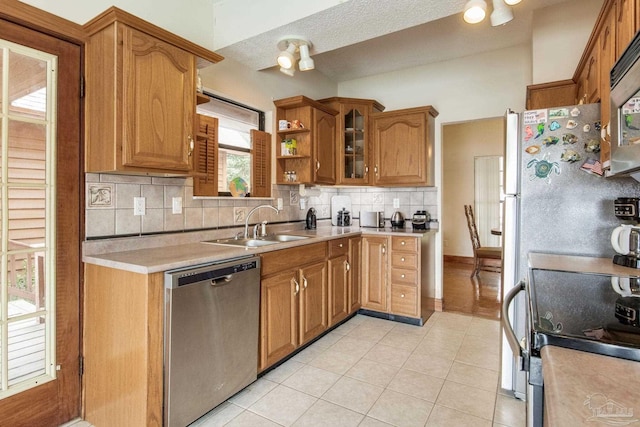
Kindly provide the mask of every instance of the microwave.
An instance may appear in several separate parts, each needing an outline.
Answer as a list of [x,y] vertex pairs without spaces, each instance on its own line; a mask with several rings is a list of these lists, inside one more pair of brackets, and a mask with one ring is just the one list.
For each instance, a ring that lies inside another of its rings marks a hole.
[[610,75],[611,91],[611,118],[609,131],[611,138],[611,152],[610,175],[630,175],[640,181],[640,32],[639,32],[612,68]]

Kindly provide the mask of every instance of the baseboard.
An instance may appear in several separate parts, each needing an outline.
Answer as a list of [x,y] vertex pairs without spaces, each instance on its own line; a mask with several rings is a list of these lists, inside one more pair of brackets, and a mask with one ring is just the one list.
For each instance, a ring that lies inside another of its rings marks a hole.
[[[464,257],[458,256],[444,255],[443,260],[446,264],[447,262],[452,263],[474,265],[474,257]],[[483,262],[484,265],[492,267],[501,267],[501,260],[495,259],[484,259]]]
[[443,261],[446,262],[456,263],[463,264],[469,264],[473,265],[474,263],[474,258],[472,257],[452,256],[453,255],[444,255],[443,257]]

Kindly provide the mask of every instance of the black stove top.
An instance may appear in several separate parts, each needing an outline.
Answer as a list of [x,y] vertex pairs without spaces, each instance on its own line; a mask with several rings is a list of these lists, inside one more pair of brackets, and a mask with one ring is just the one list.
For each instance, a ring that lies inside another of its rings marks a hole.
[[537,356],[544,345],[552,345],[632,360],[640,361],[640,279],[632,276],[622,277],[603,274],[580,273],[551,270],[531,269],[527,290],[530,309],[531,349],[532,355]]

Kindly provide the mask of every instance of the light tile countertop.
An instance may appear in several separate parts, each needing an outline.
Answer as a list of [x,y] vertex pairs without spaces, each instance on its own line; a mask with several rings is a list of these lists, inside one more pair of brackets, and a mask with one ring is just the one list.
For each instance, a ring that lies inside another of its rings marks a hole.
[[303,224],[277,224],[269,227],[269,234],[282,233],[309,236],[308,239],[286,242],[255,248],[237,247],[203,243],[203,241],[226,238],[234,235],[240,229],[215,230],[169,234],[156,236],[142,236],[89,241],[83,242],[83,262],[113,268],[144,274],[159,272],[202,264],[248,256],[261,253],[325,241],[337,238],[361,235],[386,235],[427,237],[436,232],[437,229],[413,232],[410,227],[403,230],[363,228],[357,226],[345,227],[320,226],[315,230],[303,230]]
[[640,363],[608,356],[600,355],[548,345],[543,347],[541,351],[544,381],[545,405],[545,425],[556,426],[601,425],[623,425],[634,424],[640,421]]

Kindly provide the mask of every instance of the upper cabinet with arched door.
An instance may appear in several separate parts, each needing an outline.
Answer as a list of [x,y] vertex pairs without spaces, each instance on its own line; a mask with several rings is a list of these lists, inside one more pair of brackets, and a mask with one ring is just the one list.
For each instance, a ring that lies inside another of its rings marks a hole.
[[113,7],[84,25],[90,38],[86,46],[86,172],[159,173],[188,174],[192,172],[195,147],[196,61],[198,57],[210,63],[221,61],[222,57],[121,10]]

